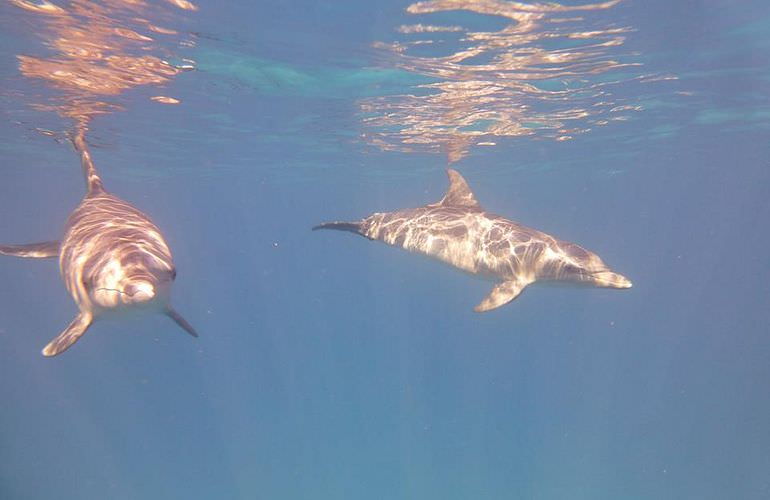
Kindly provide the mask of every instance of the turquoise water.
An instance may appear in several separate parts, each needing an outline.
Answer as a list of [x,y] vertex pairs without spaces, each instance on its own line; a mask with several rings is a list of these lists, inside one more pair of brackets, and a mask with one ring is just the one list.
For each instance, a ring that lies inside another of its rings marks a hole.
[[[61,283],[56,261],[0,258],[0,396],[0,499],[158,499],[770,499],[770,399],[765,385],[770,373],[769,155],[770,7],[764,2],[630,0],[579,10],[503,2],[462,2],[463,10],[444,10],[441,2],[198,2],[192,11],[159,1],[135,9],[114,6],[88,25],[89,14],[56,0],[73,17],[0,3],[0,176],[0,243],[23,243],[55,239],[84,192],[78,157],[66,139],[80,119],[106,187],[153,217],[173,251],[178,271],[172,302],[202,335],[193,340],[162,315],[98,322],[69,352],[45,359],[39,350],[68,324],[77,309]],[[631,290],[530,287],[512,304],[481,315],[472,310],[493,284],[397,249],[345,233],[309,231],[315,224],[436,202],[444,195],[447,165],[462,171],[484,208],[591,249],[635,283]],[[110,94],[23,72],[18,56],[58,59],[65,69],[94,63],[62,50],[79,36],[112,55],[155,56],[179,70],[162,82],[133,84]],[[117,43],[114,28],[130,29],[152,40]],[[174,97],[178,105],[153,102],[152,96]],[[154,32],[148,22],[177,34]]]

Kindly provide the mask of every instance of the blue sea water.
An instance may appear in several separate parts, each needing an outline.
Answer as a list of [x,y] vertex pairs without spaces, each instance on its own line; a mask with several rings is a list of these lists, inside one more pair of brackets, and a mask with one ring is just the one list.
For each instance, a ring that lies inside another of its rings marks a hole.
[[[84,192],[78,157],[66,138],[87,114],[88,143],[107,188],[148,213],[165,233],[179,269],[172,302],[202,335],[193,340],[162,315],[100,321],[63,355],[44,359],[39,350],[68,324],[77,309],[63,287],[55,260],[0,258],[0,499],[34,499],[761,499],[770,498],[770,260],[770,5],[761,0],[627,0],[592,4],[574,1],[550,4],[479,1],[196,2],[197,11],[182,1],[137,3],[134,11],[108,0],[106,12],[63,14],[34,8],[53,4],[12,0],[0,4],[0,242],[21,243],[55,239]],[[472,310],[493,285],[416,255],[346,233],[310,231],[315,224],[436,202],[446,189],[446,166],[462,171],[484,208],[591,249],[635,284],[631,290],[530,287],[512,304],[481,315]],[[66,53],[78,38],[115,55],[115,29],[131,29],[151,42],[120,33],[131,56],[154,55],[183,70],[163,81],[98,92],[22,71],[22,56],[58,59],[60,72],[100,58]],[[150,100],[161,94],[181,101],[176,106]],[[84,2],[53,2],[68,13]],[[113,106],[82,114],[102,102]],[[177,33],[149,30],[149,23]]]

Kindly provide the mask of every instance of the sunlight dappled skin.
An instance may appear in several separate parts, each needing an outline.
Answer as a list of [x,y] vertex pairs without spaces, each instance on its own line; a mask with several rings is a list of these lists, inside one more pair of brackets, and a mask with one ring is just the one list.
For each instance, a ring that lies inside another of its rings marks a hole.
[[481,206],[465,180],[456,170],[447,169],[450,184],[446,194],[439,202],[415,208],[373,214],[354,222],[334,222],[324,223],[314,228],[348,231],[417,253],[427,255],[470,274],[488,278],[498,282],[491,293],[473,310],[480,312],[492,310],[513,300],[529,285],[538,281],[566,282],[592,286],[622,289],[632,287],[632,281],[610,269],[598,255],[576,244],[558,239],[548,234],[485,211]]
[[[40,110],[53,111],[73,122],[74,130],[67,133],[80,157],[87,193],[69,217],[61,240],[27,245],[0,245],[0,254],[31,258],[58,257],[61,275],[67,289],[80,310],[70,325],[43,349],[44,356],[55,356],[67,350],[86,332],[94,320],[105,313],[124,311],[155,310],[166,315],[194,337],[198,333],[169,305],[171,285],[177,275],[171,253],[160,231],[146,215],[129,203],[111,194],[105,189],[92,159],[86,137],[91,118],[122,108],[115,98],[133,87],[164,84],[184,70],[151,53],[165,52],[153,36],[177,36],[176,30],[157,26],[145,16],[161,19],[169,17],[162,10],[144,1],[126,2],[110,0],[100,3],[74,0],[63,7],[46,2],[37,4],[21,0],[9,0],[15,5],[39,17],[39,29],[35,32],[53,54],[49,57],[18,55],[20,72],[27,78],[41,79],[61,92],[43,102],[34,100],[34,96],[26,96],[32,106]],[[171,2],[181,9],[195,10],[194,5],[184,0]],[[153,100],[167,104],[180,101],[166,96],[155,96]]]

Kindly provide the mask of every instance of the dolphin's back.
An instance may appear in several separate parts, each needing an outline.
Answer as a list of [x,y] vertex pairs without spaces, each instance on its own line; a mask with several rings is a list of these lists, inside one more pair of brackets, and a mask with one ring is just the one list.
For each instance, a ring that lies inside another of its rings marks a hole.
[[480,209],[465,207],[428,206],[419,208],[387,213],[375,213],[362,222],[362,233],[369,238],[379,240],[388,244],[401,247],[409,251],[428,255],[467,272],[500,278],[520,274],[523,260],[534,258],[542,252],[546,245],[542,238],[548,235]]

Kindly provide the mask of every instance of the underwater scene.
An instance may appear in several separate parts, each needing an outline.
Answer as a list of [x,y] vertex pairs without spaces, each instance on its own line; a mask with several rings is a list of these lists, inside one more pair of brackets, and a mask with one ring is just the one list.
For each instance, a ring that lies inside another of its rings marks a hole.
[[770,3],[763,0],[561,0],[557,2],[498,0],[303,0],[215,2],[208,0],[0,0],[0,443],[0,500],[266,499],[474,500],[769,499],[770,491]]

